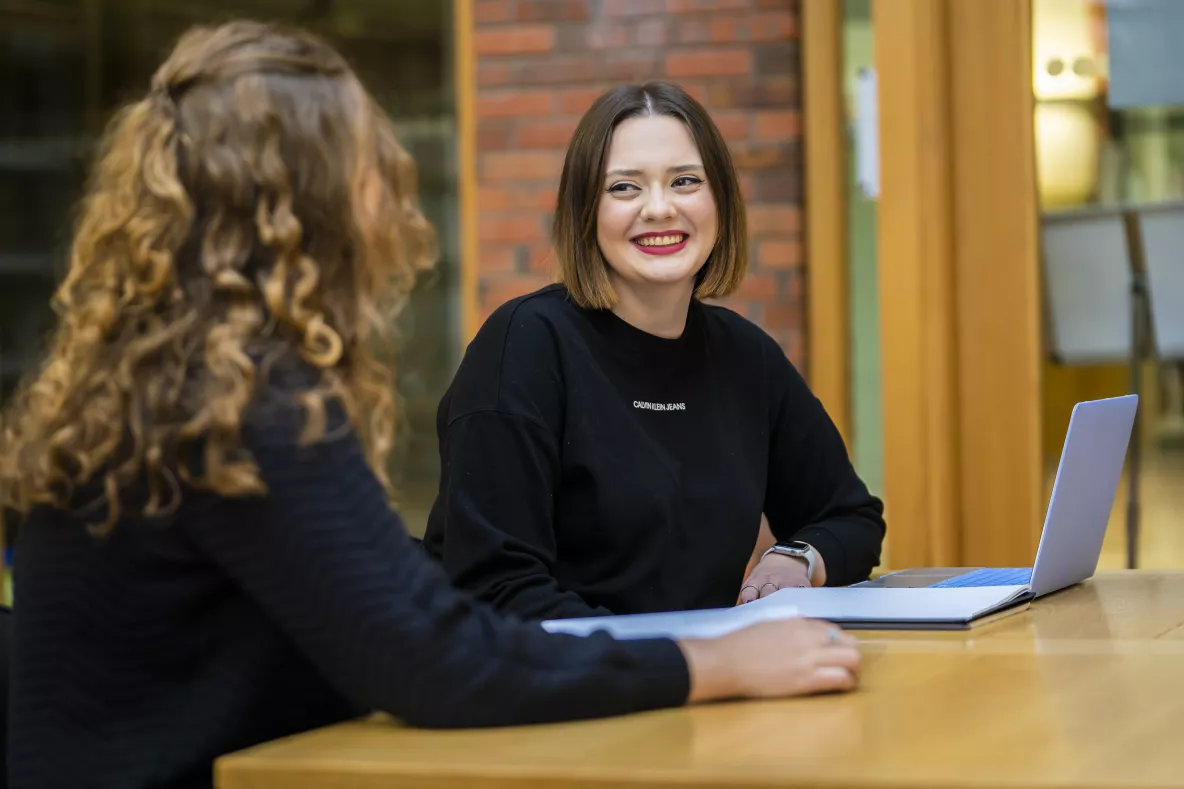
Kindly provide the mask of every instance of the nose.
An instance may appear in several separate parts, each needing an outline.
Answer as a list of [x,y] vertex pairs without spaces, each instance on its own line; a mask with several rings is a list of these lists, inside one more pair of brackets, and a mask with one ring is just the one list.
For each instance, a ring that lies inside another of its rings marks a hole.
[[642,220],[649,222],[664,221],[673,218],[675,213],[674,206],[663,189],[651,189],[647,193],[642,210]]

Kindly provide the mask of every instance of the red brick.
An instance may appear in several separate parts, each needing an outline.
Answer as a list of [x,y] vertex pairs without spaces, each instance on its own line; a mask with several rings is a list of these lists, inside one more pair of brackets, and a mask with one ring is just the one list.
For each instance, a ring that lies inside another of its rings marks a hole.
[[800,133],[799,115],[797,111],[791,110],[780,110],[776,111],[764,111],[756,113],[755,120],[755,139],[763,141],[783,141],[797,138]]
[[557,199],[558,187],[553,188],[538,190],[530,194],[526,207],[539,209],[549,213],[554,212],[557,204]]
[[630,27],[620,24],[612,23],[601,20],[584,30],[583,43],[593,50],[622,48],[628,46],[630,42]]
[[681,88],[689,95],[701,103],[701,104],[706,102],[707,89],[705,85],[701,83],[687,82],[679,82]]
[[801,244],[796,241],[771,240],[759,243],[757,261],[762,268],[781,269],[792,268],[801,264]]
[[512,206],[512,194],[508,189],[490,187],[483,185],[479,185],[477,195],[477,206],[480,213],[506,211]]
[[789,10],[778,13],[764,13],[753,16],[749,22],[750,37],[754,41],[767,41],[790,40],[797,37],[798,31],[795,17]]
[[743,112],[717,112],[712,114],[712,119],[716,124],[725,140],[729,142],[742,141],[748,139],[750,124],[750,115]]
[[478,227],[478,236],[483,244],[489,242],[527,243],[536,241],[542,234],[539,217],[516,213],[514,214],[493,214],[480,216]]
[[[598,74],[598,64],[588,54],[567,58],[549,58],[540,62],[527,62],[516,66],[514,82],[519,85],[550,85],[579,83],[593,80]],[[551,88],[548,92],[553,93],[555,89]]]
[[513,134],[513,128],[502,124],[480,124],[477,131],[477,147],[479,151],[498,151],[507,150],[510,146]]
[[638,23],[635,30],[635,43],[641,46],[652,47],[664,46],[667,42],[669,25],[666,19],[661,18],[642,21]]
[[558,262],[550,246],[542,238],[541,242],[531,247],[529,254],[529,270],[534,273],[552,276],[557,276],[559,269]]
[[537,274],[516,275],[482,278],[480,285],[480,301],[482,306],[486,308],[495,308],[513,299],[539,289],[554,282],[553,278]]
[[768,76],[740,81],[725,81],[712,84],[708,90],[708,100],[713,107],[754,109],[772,107],[782,107],[798,105],[798,82],[793,76],[785,76]]
[[569,89],[562,92],[559,99],[560,109],[564,114],[578,116],[583,115],[600,95],[605,92],[604,88],[599,87],[595,88],[583,88]]
[[735,166],[741,171],[754,170],[759,171],[782,164],[784,160],[784,156],[780,148],[774,146],[732,145],[732,155]]
[[731,10],[751,7],[753,0],[666,0],[666,10],[671,13],[688,13],[715,10]]
[[494,87],[506,85],[510,82],[511,74],[511,70],[508,65],[493,63],[483,63],[478,67],[477,80],[478,87]]
[[661,76],[662,68],[662,57],[657,54],[644,54],[626,53],[607,58],[601,67],[603,76],[614,83],[634,83],[646,81]]
[[666,0],[603,0],[603,14],[617,16],[638,16],[660,14],[665,10]]
[[777,295],[778,285],[777,280],[774,275],[767,273],[749,273],[742,282],[737,294],[740,299],[751,299],[768,300]]
[[799,305],[793,304],[774,303],[766,305],[763,324],[766,328],[775,330],[794,329],[800,327],[803,322],[802,312]]
[[761,202],[797,202],[801,199],[800,169],[796,167],[787,165],[773,166],[760,173],[755,181],[755,189],[752,199]]
[[486,24],[492,22],[510,21],[510,2],[506,0],[479,0],[475,3],[473,13],[476,24]]
[[517,181],[558,180],[562,166],[563,153],[543,152],[509,152],[484,154],[481,158],[481,177],[491,181]]
[[738,76],[750,74],[753,62],[753,54],[747,49],[703,49],[692,52],[676,52],[668,55],[666,61],[666,69],[668,76],[675,78],[713,76]]
[[476,113],[478,118],[503,118],[548,116],[554,113],[554,100],[552,91],[538,90],[516,90],[497,94],[478,96],[476,103]]
[[587,0],[518,0],[516,18],[520,21],[583,21],[589,19],[589,10]]
[[788,283],[788,297],[792,302],[801,303],[803,298],[804,284],[804,279],[801,268],[789,272]]
[[493,28],[477,31],[474,36],[474,48],[477,56],[539,53],[552,51],[555,43],[555,31],[552,25],[540,24],[536,25],[519,25]]
[[577,119],[533,122],[521,128],[518,139],[520,145],[525,148],[566,148],[576,127]]
[[800,232],[801,222],[801,211],[797,205],[789,204],[758,204],[748,206],[747,211],[749,233],[755,235],[795,236]]
[[734,19],[716,19],[711,22],[709,28],[709,40],[713,43],[734,43],[742,39],[739,22]]
[[751,201],[755,198],[756,192],[756,181],[754,176],[750,173],[741,173],[739,178],[740,182],[741,198],[747,202]]
[[513,272],[516,267],[516,248],[512,246],[507,246],[487,244],[482,244],[480,248],[478,267],[481,271]]
[[682,43],[695,44],[706,43],[710,41],[711,37],[711,30],[709,22],[707,20],[696,18],[692,18],[680,22],[678,26],[678,40]]

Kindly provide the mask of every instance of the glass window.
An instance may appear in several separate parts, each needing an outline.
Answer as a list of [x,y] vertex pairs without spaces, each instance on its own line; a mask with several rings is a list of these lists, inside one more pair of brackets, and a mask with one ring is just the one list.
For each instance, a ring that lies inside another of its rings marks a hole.
[[0,397],[4,397],[37,359],[51,321],[48,300],[63,265],[73,208],[81,193],[90,148],[115,106],[142,93],[155,67],[187,26],[238,16],[294,22],[325,36],[347,56],[374,95],[393,118],[404,143],[418,163],[422,201],[427,215],[439,231],[443,256],[436,270],[425,276],[397,322],[401,348],[398,382],[401,423],[392,472],[399,489],[399,506],[412,532],[422,532],[439,477],[434,422],[435,408],[454,371],[460,355],[459,269],[451,3],[434,0],[301,0],[198,0],[188,3],[150,3],[145,0],[0,0]]

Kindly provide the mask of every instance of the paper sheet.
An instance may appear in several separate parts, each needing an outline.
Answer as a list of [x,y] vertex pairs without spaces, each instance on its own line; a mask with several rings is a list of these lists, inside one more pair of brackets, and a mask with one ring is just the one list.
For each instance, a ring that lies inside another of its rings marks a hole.
[[543,628],[551,632],[584,636],[603,629],[619,639],[635,639],[660,637],[677,638],[706,638],[717,637],[762,621],[792,618],[799,614],[794,606],[776,605],[757,606],[750,604],[732,608],[558,620],[543,621]]

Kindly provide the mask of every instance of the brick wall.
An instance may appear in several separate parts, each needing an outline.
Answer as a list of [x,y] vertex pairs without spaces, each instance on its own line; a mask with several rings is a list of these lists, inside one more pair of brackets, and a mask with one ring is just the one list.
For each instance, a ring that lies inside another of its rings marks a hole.
[[578,119],[600,92],[619,82],[661,78],[678,82],[707,106],[731,147],[739,169],[748,208],[751,258],[748,278],[728,304],[773,333],[794,362],[803,363],[800,118],[797,0],[475,0],[476,98],[479,194],[479,302],[482,318],[506,300],[554,280],[555,265],[547,242],[564,150]]

